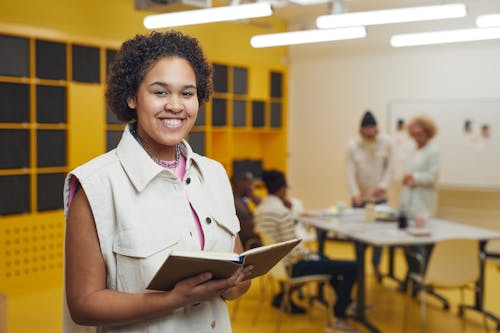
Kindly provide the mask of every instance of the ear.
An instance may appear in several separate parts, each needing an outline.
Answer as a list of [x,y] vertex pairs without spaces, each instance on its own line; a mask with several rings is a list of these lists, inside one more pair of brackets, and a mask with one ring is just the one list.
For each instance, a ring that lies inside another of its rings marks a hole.
[[134,96],[129,96],[127,99],[127,104],[130,109],[135,109],[137,105],[136,101],[136,97]]

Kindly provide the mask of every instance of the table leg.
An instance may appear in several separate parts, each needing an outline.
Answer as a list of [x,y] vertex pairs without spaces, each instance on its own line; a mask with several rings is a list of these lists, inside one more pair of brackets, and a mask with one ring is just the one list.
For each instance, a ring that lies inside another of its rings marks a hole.
[[317,240],[318,246],[318,254],[323,255],[324,255],[325,240],[326,240],[327,231],[317,228],[316,229]]
[[394,246],[389,246],[388,248],[389,252],[388,261],[388,273],[383,277],[387,277],[399,283],[403,282],[394,275],[394,271],[395,263],[394,265],[395,257],[395,251],[396,247]]
[[477,311],[483,314],[487,317],[495,321],[497,326],[496,329],[500,331],[500,318],[496,315],[484,309],[484,289],[485,275],[486,247],[487,241],[482,240],[479,242],[480,250],[480,274],[475,290],[475,301],[474,305],[467,305],[461,304],[459,307],[459,314],[463,316],[463,311],[466,309]]
[[381,331],[367,320],[366,315],[366,301],[365,278],[365,256],[366,244],[361,242],[356,241],[356,246],[355,247],[356,251],[357,273],[357,303],[356,312],[353,320],[355,320],[363,325],[371,332],[376,333]]

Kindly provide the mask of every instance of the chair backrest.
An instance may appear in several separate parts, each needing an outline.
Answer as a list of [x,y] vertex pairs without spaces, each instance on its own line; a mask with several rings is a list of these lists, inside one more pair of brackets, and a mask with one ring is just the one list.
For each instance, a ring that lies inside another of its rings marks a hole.
[[[281,259],[269,272],[269,274],[275,279],[279,281],[285,281],[290,279],[290,276],[286,268],[285,261],[285,260]],[[264,232],[260,231],[258,233],[262,241],[263,245],[270,245],[276,243],[272,237],[268,234]]]
[[431,253],[425,275],[425,283],[442,287],[460,287],[477,281],[479,277],[479,266],[480,262],[479,249],[479,245],[477,240],[469,239],[450,239],[440,241],[436,243]]

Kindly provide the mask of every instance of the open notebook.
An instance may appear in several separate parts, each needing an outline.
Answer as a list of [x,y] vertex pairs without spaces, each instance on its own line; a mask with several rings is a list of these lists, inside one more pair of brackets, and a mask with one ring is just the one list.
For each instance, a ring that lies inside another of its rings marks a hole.
[[239,254],[228,252],[192,251],[172,251],[155,275],[146,289],[167,291],[172,289],[178,281],[206,272],[211,272],[214,279],[227,278],[231,276],[239,267],[252,265],[253,269],[251,275],[246,279],[251,279],[266,273],[284,257],[296,246],[300,243],[301,239],[294,239],[292,240],[251,249]]

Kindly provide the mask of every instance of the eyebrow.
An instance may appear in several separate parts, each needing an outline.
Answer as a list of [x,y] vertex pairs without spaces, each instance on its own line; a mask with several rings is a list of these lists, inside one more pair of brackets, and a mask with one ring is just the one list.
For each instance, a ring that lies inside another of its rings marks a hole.
[[[168,84],[164,82],[157,81],[150,84],[149,85],[149,86],[153,86],[158,85],[165,88],[169,86]],[[185,89],[196,89],[196,86],[191,84],[190,84],[182,86]]]

